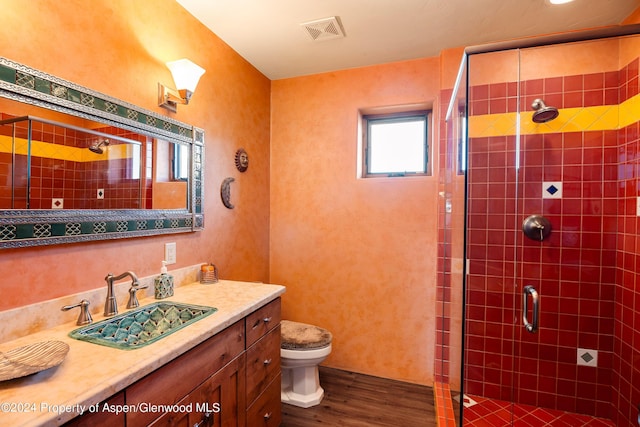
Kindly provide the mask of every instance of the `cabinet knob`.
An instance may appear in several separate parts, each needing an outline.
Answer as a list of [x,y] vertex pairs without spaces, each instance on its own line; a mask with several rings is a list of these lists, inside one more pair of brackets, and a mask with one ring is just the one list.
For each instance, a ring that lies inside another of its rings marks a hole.
[[201,421],[198,423],[196,423],[192,426],[195,427],[207,427],[212,426],[211,420],[212,421],[211,413],[205,413]]
[[267,421],[271,418],[273,413],[271,412],[264,414],[264,420]]
[[[260,326],[261,322],[260,318],[259,320],[258,318],[252,327],[252,329],[254,329]],[[272,317],[266,317],[262,319],[262,322],[265,324],[269,323],[272,319]]]
[[272,360],[271,358],[269,359],[264,360],[264,362],[263,362],[265,366],[269,366],[267,365],[271,364]]

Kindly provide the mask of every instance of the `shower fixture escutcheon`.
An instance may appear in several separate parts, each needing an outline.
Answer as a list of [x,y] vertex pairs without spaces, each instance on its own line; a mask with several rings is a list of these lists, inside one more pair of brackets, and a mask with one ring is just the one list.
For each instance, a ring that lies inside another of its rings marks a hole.
[[525,235],[530,239],[538,241],[542,241],[550,235],[551,231],[551,224],[549,220],[541,215],[532,215],[524,219],[522,225],[522,229]]

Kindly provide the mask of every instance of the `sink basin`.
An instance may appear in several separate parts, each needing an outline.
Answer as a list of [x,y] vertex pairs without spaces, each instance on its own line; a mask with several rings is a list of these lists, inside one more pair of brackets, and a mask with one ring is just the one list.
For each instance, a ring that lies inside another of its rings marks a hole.
[[139,348],[159,340],[193,323],[214,313],[217,309],[212,307],[172,302],[156,302],[93,324],[81,327],[71,332],[69,336],[76,339],[110,347],[127,350]]

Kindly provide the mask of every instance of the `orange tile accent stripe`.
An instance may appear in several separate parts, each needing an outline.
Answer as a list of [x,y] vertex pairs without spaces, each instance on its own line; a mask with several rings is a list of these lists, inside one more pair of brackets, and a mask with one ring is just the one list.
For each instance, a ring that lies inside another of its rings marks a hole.
[[436,414],[437,427],[456,427],[455,417],[449,384],[440,382],[436,382],[433,387],[434,393]]

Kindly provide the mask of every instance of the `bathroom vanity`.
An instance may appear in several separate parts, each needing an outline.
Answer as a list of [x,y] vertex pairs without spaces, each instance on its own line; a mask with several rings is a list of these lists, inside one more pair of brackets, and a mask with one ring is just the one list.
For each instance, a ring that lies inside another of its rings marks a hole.
[[[62,365],[37,374],[0,383],[0,403],[10,402],[23,411],[0,411],[0,424],[34,426],[39,425],[100,426],[193,425],[278,426],[281,420],[280,385],[280,296],[285,291],[283,286],[239,282],[221,281],[212,285],[192,284],[178,288],[170,300],[216,307],[217,312],[147,346],[133,350],[123,350],[72,339],[67,334],[76,327],[66,324],[0,345],[0,352],[26,343],[55,339],[69,344],[70,350]],[[149,298],[140,301],[142,305],[157,301]]]

